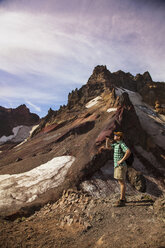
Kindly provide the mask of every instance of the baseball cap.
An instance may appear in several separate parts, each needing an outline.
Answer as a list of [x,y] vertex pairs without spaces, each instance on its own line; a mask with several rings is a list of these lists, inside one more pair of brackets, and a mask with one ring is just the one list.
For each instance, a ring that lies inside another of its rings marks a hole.
[[123,135],[123,132],[114,132],[114,135],[120,136],[122,139]]

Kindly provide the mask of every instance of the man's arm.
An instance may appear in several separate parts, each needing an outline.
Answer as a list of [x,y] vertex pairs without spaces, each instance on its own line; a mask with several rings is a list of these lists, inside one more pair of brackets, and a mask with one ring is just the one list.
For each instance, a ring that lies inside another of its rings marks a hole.
[[109,139],[109,137],[106,137],[106,141],[105,146],[101,146],[98,151],[99,153],[106,150],[111,150],[112,146],[112,140]]
[[118,166],[119,165],[125,161],[130,155],[131,153],[130,149],[127,149],[122,159],[117,162]]
[[110,141],[108,137],[106,137],[106,141],[105,148],[109,148],[110,146]]
[[111,149],[113,144],[112,145],[113,140],[110,140],[109,137],[106,137],[106,146],[105,144],[106,149]]

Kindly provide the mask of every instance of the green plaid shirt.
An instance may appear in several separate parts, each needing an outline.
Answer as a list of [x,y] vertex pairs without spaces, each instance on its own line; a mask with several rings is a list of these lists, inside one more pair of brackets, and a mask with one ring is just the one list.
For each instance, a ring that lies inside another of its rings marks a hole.
[[[114,150],[114,167],[117,167],[118,166],[117,162],[122,159],[124,155],[128,148],[124,142],[122,141],[117,141],[116,143],[112,144],[111,145],[111,146]],[[119,165],[121,165],[126,166],[126,162],[124,160],[124,162]]]

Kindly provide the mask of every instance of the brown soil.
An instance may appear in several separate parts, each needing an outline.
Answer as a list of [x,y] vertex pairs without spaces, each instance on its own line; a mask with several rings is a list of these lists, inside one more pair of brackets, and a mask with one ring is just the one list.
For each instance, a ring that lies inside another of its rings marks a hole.
[[5,248],[43,247],[68,248],[70,247],[75,248],[107,248],[114,247],[149,248],[161,248],[165,247],[165,237],[164,239],[165,226],[163,221],[155,216],[153,206],[154,201],[148,195],[140,194],[135,196],[131,195],[127,196],[127,201],[126,206],[118,208],[112,206],[118,197],[118,195],[114,195],[113,198],[101,198],[97,199],[79,192],[77,193],[71,192],[69,196],[68,192],[57,202],[53,204],[48,204],[33,215],[27,218],[19,218],[14,221],[9,221],[2,219],[0,222],[0,247]]

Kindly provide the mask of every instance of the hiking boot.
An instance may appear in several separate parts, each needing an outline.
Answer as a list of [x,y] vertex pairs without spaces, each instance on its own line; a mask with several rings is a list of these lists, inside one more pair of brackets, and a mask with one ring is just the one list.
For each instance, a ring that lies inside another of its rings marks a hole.
[[125,200],[121,200],[121,199],[117,201],[116,204],[113,205],[116,207],[120,207],[125,206]]

